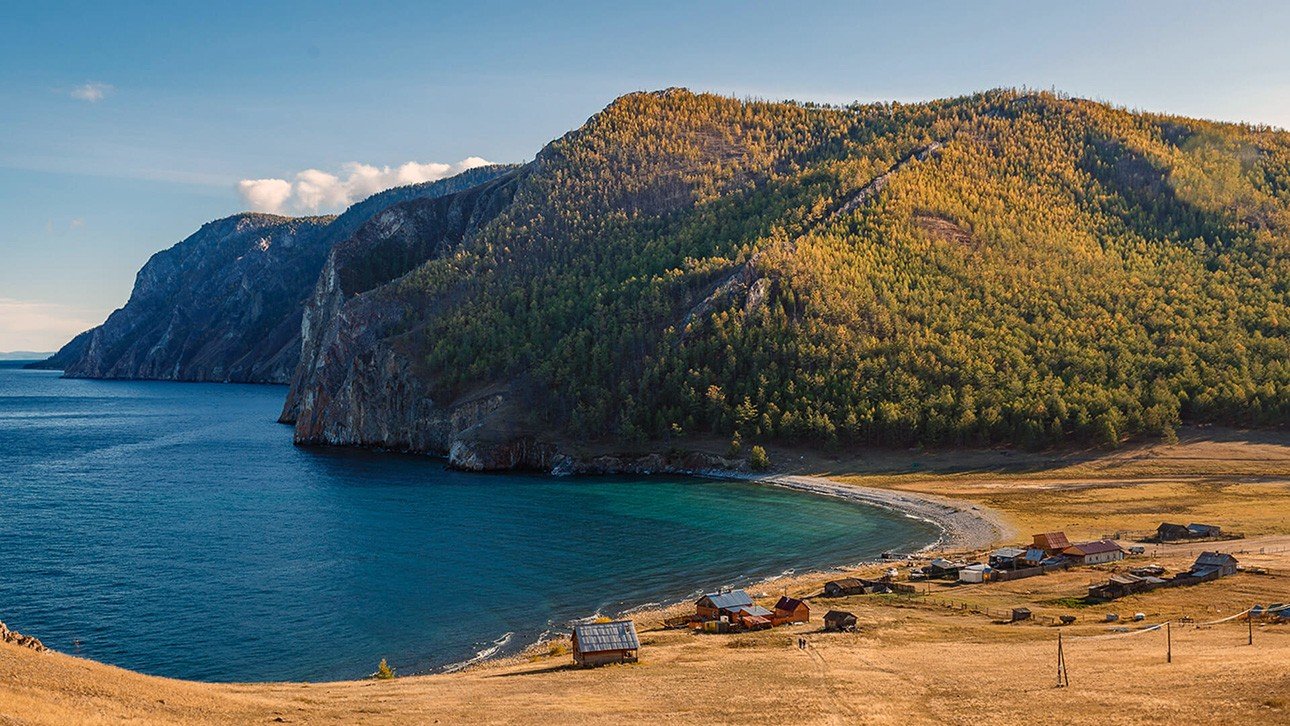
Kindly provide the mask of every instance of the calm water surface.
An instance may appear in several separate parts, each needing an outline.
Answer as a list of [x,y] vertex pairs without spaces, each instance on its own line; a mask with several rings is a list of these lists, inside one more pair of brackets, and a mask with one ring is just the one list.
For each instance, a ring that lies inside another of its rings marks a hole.
[[493,649],[510,653],[549,631],[599,610],[607,613],[786,571],[870,558],[885,550],[918,547],[937,536],[932,526],[884,511],[764,486],[674,478],[566,478],[456,473],[431,458],[291,446],[291,429],[274,423],[286,390],[275,386],[62,380],[56,372],[28,371],[0,362],[0,620],[61,650],[153,674],[214,681],[341,679],[367,675],[383,655],[402,673],[428,672]]

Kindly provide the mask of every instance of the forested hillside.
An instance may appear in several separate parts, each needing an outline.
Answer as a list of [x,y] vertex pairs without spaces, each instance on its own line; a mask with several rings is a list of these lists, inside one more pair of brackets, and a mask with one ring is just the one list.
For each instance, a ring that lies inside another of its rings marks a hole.
[[[1290,416],[1290,289],[1290,135],[1280,131],[1128,112],[1083,100],[1004,90],[924,104],[870,104],[843,108],[743,101],[673,90],[627,95],[537,155],[487,222],[436,248],[438,226],[420,230],[435,253],[416,269],[359,297],[384,304],[380,333],[359,344],[364,316],[338,313],[338,362],[379,352],[409,365],[416,383],[405,392],[447,410],[488,390],[529,412],[516,436],[672,442],[694,435],[853,444],[1114,443],[1133,435],[1169,436],[1181,421],[1280,427]],[[299,385],[317,401],[335,401],[342,388],[352,409],[377,382],[356,367],[344,381]],[[358,436],[333,416],[302,439],[409,446],[399,433]],[[458,428],[499,425],[476,416]],[[369,423],[380,408],[353,414]]]

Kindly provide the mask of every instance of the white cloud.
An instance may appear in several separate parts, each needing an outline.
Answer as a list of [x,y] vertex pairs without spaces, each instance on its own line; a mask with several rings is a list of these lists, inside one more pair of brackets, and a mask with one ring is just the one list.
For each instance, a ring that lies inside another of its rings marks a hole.
[[52,351],[59,348],[77,334],[96,325],[95,311],[59,304],[0,297],[0,351],[26,350],[31,351]]
[[312,214],[338,212],[352,204],[376,193],[394,187],[442,179],[469,169],[493,163],[479,157],[472,156],[454,164],[432,162],[428,163],[408,162],[395,167],[386,166],[380,167],[354,162],[344,164],[340,176],[313,168],[296,173],[292,181],[276,178],[240,180],[237,186],[239,194],[252,210],[273,213]]
[[75,99],[92,103],[96,103],[102,100],[112,93],[115,89],[111,84],[96,82],[89,82],[74,87],[68,91],[68,95]]

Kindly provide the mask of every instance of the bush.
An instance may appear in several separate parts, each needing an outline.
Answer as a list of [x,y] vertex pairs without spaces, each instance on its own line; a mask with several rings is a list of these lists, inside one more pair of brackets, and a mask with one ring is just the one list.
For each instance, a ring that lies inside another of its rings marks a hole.
[[755,445],[751,448],[749,461],[752,468],[759,471],[768,469],[770,466],[770,461],[766,451],[761,445]]
[[735,432],[730,442],[728,452],[728,456],[733,457],[737,456],[740,454],[742,447],[742,440],[739,432]]
[[379,663],[376,671],[373,675],[374,678],[384,680],[392,679],[396,677],[396,674],[393,668],[389,666],[386,659],[382,658]]

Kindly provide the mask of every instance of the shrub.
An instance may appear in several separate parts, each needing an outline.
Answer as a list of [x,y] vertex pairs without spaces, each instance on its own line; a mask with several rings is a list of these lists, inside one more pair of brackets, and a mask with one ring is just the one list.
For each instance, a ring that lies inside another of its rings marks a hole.
[[767,470],[770,466],[770,461],[766,451],[761,445],[755,445],[751,448],[749,461],[753,469],[758,470]]
[[386,659],[382,658],[379,663],[376,671],[373,675],[374,678],[384,680],[392,679],[396,677],[396,674],[393,668],[389,666]]

